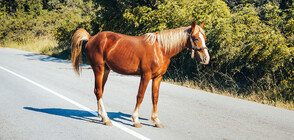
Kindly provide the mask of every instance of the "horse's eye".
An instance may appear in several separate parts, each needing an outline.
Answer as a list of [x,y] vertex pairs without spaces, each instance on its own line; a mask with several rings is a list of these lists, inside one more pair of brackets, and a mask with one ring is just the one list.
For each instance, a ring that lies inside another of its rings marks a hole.
[[200,40],[196,38],[193,38],[195,39],[193,40],[198,42]]

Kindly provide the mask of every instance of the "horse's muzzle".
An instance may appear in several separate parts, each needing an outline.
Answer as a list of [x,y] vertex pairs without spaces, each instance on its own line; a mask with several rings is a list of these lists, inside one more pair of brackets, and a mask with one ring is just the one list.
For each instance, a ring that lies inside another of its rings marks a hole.
[[209,56],[204,56],[203,58],[202,56],[200,63],[203,64],[209,64],[210,58]]

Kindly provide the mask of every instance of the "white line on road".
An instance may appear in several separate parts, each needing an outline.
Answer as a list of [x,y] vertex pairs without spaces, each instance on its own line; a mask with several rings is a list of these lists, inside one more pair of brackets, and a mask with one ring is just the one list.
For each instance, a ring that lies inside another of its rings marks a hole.
[[[86,111],[87,111],[92,114],[96,116],[98,116],[97,112],[92,110],[89,108],[69,98],[64,96],[65,95],[59,94],[59,93],[52,90],[40,84],[29,79],[14,72],[1,66],[0,67],[1,69],[6,71],[26,81],[32,84],[49,92],[52,94],[57,96],[69,102]],[[132,130],[125,127],[114,121],[112,121],[113,125],[122,130],[140,139],[145,140],[150,140],[150,139]]]

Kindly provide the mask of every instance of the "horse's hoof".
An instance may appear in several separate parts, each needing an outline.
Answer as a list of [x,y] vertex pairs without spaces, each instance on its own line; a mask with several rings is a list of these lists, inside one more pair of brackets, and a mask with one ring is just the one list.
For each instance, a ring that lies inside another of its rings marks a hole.
[[111,121],[108,121],[103,123],[107,126],[112,126],[113,125]]
[[134,123],[134,127],[139,128],[141,128],[143,126],[139,123]]
[[164,128],[164,125],[161,123],[157,123],[156,122],[155,127],[160,128]]

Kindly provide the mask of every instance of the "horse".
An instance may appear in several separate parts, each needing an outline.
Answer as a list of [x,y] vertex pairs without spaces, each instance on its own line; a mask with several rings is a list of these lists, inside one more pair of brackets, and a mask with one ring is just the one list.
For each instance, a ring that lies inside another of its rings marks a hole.
[[100,32],[93,36],[92,36],[83,28],[78,29],[73,35],[71,45],[71,59],[74,70],[79,75],[81,70],[80,66],[82,63],[82,50],[84,50],[89,63],[91,66],[94,73],[95,83],[94,93],[97,99],[98,113],[98,117],[101,116],[104,125],[111,126],[112,123],[107,114],[103,102],[102,97],[106,81],[111,70],[117,73],[125,75],[140,75],[140,83],[135,108],[132,115],[133,126],[138,128],[142,126],[139,120],[139,109],[143,99],[147,85],[152,78],[152,105],[153,103],[151,119],[154,124],[155,122],[155,127],[163,128],[164,126],[158,117],[157,108],[160,84],[162,80],[162,76],[165,74],[170,63],[171,58],[183,50],[187,48],[191,50],[191,57],[193,58],[195,54],[198,61],[199,60],[201,64],[208,64],[210,59],[208,49],[205,44],[206,39],[204,29],[203,31],[204,22],[200,25],[196,25],[195,21],[193,21],[190,26],[167,30],[155,33],[149,33],[139,36],[131,36],[113,32],[107,31]]

